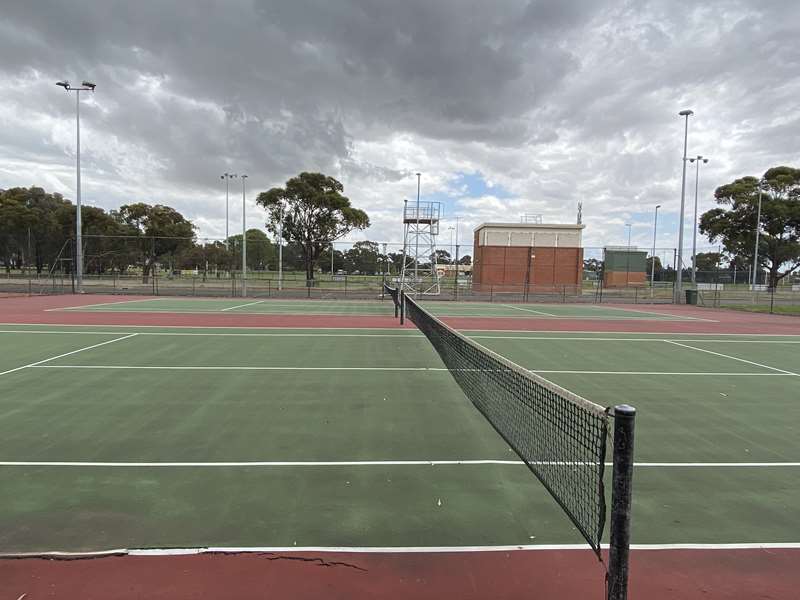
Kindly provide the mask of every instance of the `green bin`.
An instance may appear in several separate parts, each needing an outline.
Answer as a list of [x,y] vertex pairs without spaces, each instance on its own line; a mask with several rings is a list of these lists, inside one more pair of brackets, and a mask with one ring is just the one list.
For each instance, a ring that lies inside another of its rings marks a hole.
[[686,304],[691,305],[697,305],[698,301],[698,291],[695,289],[685,289],[686,297]]

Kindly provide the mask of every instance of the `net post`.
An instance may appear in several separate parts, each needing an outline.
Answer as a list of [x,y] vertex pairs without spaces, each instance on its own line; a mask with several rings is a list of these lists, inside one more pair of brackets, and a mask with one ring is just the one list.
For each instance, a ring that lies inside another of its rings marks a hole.
[[607,579],[607,600],[627,600],[631,523],[632,480],[634,465],[634,430],[636,409],[625,404],[614,407],[613,467],[609,557],[609,563]]
[[402,288],[399,293],[400,293],[400,303],[399,310],[400,324],[403,325],[405,318],[405,292]]

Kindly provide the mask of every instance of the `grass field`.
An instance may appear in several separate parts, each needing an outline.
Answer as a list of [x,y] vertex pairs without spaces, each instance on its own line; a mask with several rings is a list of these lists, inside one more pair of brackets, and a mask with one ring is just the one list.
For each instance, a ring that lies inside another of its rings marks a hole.
[[[0,328],[0,547],[5,552],[79,551],[135,547],[315,547],[478,546],[582,544],[582,538],[553,500],[464,396],[427,340],[414,329],[265,330],[15,325]],[[478,342],[557,383],[602,405],[630,403],[639,409],[633,541],[638,544],[797,542],[800,537],[800,470],[798,336],[534,333],[466,332]],[[594,307],[533,305],[544,313],[652,319],[658,316]],[[162,300],[99,306],[82,310],[177,310],[185,309],[185,300]],[[493,305],[433,305],[439,314],[497,310],[508,316],[518,309]],[[236,301],[203,300],[203,310],[217,311],[236,306]],[[278,307],[266,302],[238,310],[267,312]],[[373,309],[390,313],[388,302]],[[304,303],[292,303],[297,311],[308,310]]]

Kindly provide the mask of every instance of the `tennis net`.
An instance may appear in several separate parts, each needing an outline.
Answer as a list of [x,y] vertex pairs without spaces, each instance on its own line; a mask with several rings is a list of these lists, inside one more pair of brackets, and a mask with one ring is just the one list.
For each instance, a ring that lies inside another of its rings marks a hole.
[[410,297],[405,296],[405,314],[429,340],[466,396],[480,411],[527,465],[562,508],[598,555],[606,518],[606,507],[603,477],[610,418],[608,410],[568,391],[536,375],[482,346],[446,325],[428,312]]
[[394,304],[395,310],[395,316],[396,318],[401,307],[400,302],[400,294],[399,289],[393,288],[384,282],[383,285],[384,293],[388,294],[392,299]]

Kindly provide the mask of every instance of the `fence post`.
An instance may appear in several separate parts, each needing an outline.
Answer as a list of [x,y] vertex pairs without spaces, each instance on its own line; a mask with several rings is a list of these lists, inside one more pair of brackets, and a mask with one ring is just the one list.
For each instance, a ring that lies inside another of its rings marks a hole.
[[636,409],[625,404],[614,406],[613,466],[609,558],[609,565],[607,577],[607,600],[627,600],[631,523],[632,482],[634,463],[634,430]]
[[405,318],[405,292],[402,288],[400,291],[400,324],[403,325]]

